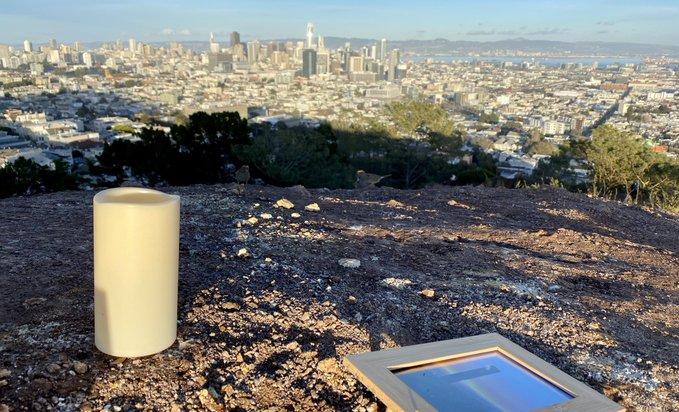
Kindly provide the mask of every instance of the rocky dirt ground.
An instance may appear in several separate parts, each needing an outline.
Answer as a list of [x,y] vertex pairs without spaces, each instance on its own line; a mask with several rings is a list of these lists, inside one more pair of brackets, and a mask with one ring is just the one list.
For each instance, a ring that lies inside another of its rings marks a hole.
[[[679,218],[553,189],[433,188],[416,192],[381,189],[362,191],[333,191],[248,186],[244,195],[237,195],[233,186],[198,186],[167,189],[182,196],[179,337],[173,347],[158,355],[136,359],[111,358],[98,352],[93,345],[93,308],[91,212],[92,192],[74,192],[0,200],[0,410],[346,410],[383,410],[379,401],[351,376],[341,362],[349,354],[497,331],[633,411],[679,411]],[[274,206],[283,197],[295,205],[290,209]]]

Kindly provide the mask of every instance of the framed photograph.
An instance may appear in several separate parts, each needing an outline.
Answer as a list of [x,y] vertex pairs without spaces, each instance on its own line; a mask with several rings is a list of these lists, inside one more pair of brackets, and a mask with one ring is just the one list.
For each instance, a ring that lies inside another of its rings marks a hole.
[[622,407],[588,386],[498,334],[494,333],[347,356],[344,362],[355,376],[379,398],[390,410],[397,411],[513,412],[526,411],[556,412],[577,411],[617,412],[624,411]]

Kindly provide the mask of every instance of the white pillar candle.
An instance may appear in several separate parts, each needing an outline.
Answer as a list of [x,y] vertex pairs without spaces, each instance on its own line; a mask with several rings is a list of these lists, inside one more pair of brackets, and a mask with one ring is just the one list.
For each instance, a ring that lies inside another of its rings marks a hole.
[[172,345],[176,338],[177,310],[180,198],[176,196],[145,188],[116,188],[99,192],[94,198],[94,276],[95,300],[95,343],[97,348],[107,354],[120,357],[138,357],[158,353]]

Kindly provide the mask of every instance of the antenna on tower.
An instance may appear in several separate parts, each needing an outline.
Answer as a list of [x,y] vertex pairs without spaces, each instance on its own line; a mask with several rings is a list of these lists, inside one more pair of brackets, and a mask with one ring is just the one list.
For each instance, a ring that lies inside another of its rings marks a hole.
[[315,27],[313,23],[309,22],[307,25],[307,48],[309,49],[313,48],[313,39],[315,31]]

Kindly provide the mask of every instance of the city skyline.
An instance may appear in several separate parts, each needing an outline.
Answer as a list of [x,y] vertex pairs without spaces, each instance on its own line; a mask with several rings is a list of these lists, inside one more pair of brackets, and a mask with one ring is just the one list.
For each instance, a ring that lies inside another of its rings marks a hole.
[[227,41],[229,33],[234,30],[241,32],[244,40],[267,39],[304,38],[303,26],[309,21],[315,22],[325,36],[377,39],[385,37],[396,40],[422,40],[440,38],[454,40],[492,41],[520,37],[532,40],[625,42],[652,44],[679,45],[679,28],[674,23],[679,17],[679,4],[666,0],[615,2],[608,0],[559,2],[486,0],[469,5],[456,2],[422,1],[416,9],[401,1],[377,1],[366,4],[355,1],[331,1],[318,4],[301,1],[274,2],[270,0],[253,2],[235,1],[225,4],[210,0],[189,4],[184,1],[161,2],[157,0],[134,2],[126,0],[97,2],[93,4],[84,1],[60,2],[7,0],[0,18],[0,25],[5,28],[0,43],[20,44],[27,38],[39,44],[54,38],[64,42],[83,41],[110,41],[132,37],[148,42],[205,40],[210,32],[214,32],[219,41]]

